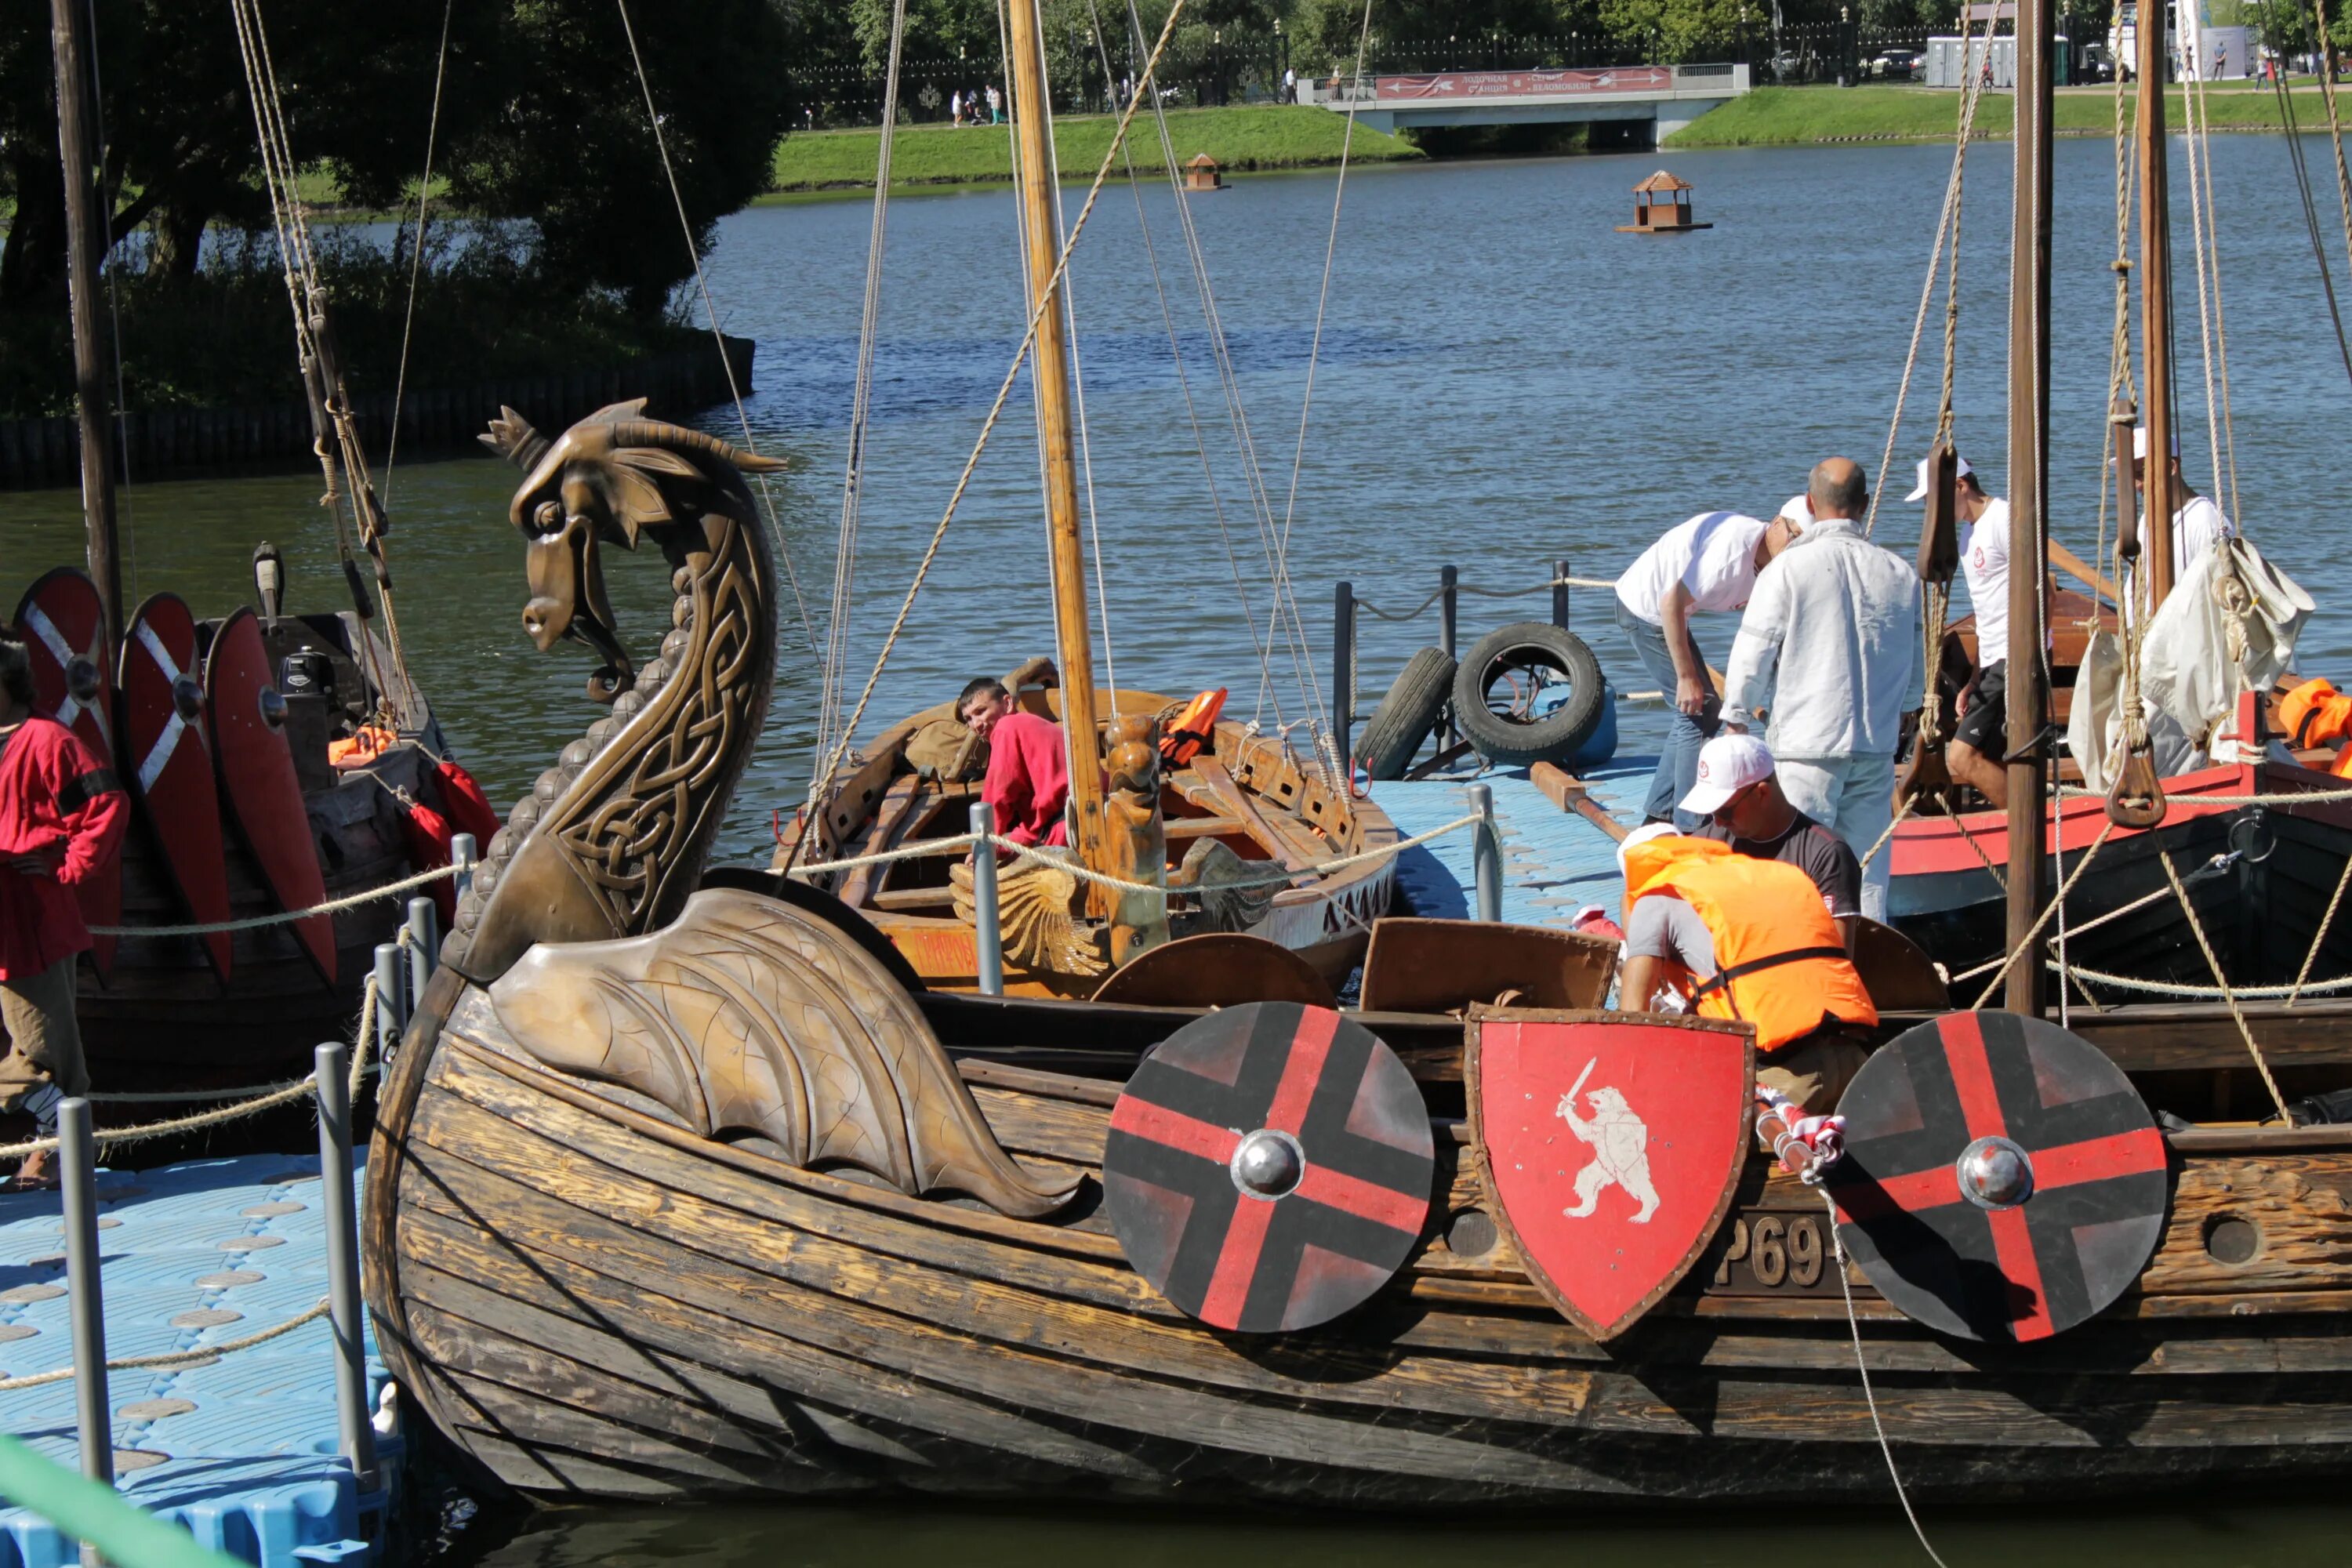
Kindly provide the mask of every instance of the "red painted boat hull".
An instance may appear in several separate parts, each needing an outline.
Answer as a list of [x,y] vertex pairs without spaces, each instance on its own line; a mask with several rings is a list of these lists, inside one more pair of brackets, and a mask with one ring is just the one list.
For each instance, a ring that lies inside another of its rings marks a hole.
[[[175,887],[194,924],[222,923],[230,918],[221,809],[201,687],[197,682],[197,639],[194,616],[177,595],[155,594],[141,605],[129,625],[121,658],[124,778],[152,830]],[[217,978],[226,984],[233,970],[230,934],[216,931],[199,938]]]
[[[206,655],[205,678],[210,721],[227,815],[260,869],[262,879],[283,911],[313,909],[326,901],[325,881],[284,723],[285,707],[274,683],[257,618],[250,608],[240,608],[220,626]],[[320,912],[293,923],[292,931],[326,985],[336,981],[337,952],[332,915]]]
[[[114,754],[113,688],[114,650],[107,646],[101,599],[92,581],[79,569],[60,566],[34,582],[19,602],[14,619],[16,634],[27,647],[37,689],[36,710],[68,727],[105,767],[120,770]],[[77,901],[87,924],[106,927],[120,925],[122,893],[119,856],[75,886]],[[101,981],[111,977],[117,938],[93,935],[91,954]]]

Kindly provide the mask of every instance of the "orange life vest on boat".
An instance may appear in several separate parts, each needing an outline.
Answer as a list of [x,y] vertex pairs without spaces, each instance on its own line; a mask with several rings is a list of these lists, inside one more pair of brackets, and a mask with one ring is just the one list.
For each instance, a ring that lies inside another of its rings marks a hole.
[[1707,929],[1716,947],[1717,975],[1689,988],[1700,1016],[1754,1024],[1759,1051],[1774,1052],[1833,1021],[1869,1026],[1878,1021],[1877,1013],[1813,881],[1797,867],[1740,855],[1721,842],[1667,835],[1636,845],[1626,856],[1628,924],[1633,904],[1647,894],[1673,894],[1688,901]]
[[1171,765],[1181,765],[1192,760],[1204,747],[1213,747],[1213,728],[1227,697],[1227,689],[1215,689],[1200,692],[1169,721],[1159,747],[1162,759]]
[[2326,678],[2315,678],[2294,688],[2280,702],[2280,717],[2294,747],[2306,748],[2337,745],[2352,734],[2352,695],[2339,693]]

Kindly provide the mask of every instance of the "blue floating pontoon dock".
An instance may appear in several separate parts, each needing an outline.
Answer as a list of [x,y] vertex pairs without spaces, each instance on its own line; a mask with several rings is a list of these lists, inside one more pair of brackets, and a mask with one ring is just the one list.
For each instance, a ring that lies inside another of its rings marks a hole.
[[[362,1494],[339,1447],[332,1324],[322,1315],[278,1337],[202,1364],[110,1373],[117,1485],[128,1500],[191,1531],[198,1542],[264,1568],[374,1563],[384,1535],[384,1509],[404,1457],[398,1440],[379,1433],[379,1489]],[[204,1348],[238,1340],[300,1316],[329,1296],[329,1276],[318,1159],[260,1155],[97,1175],[108,1352],[114,1359]],[[0,1378],[17,1378],[72,1365],[60,1196],[51,1194],[0,1195]],[[74,1383],[0,1393],[0,1427],[60,1464],[79,1468]],[[0,1568],[73,1568],[79,1547],[26,1508],[0,1510]],[[371,1409],[385,1381],[371,1342],[368,1362]]]
[[[1525,769],[1498,769],[1368,785],[1372,800],[1408,838],[1443,826],[1474,810],[1468,791],[1474,784],[1491,787],[1503,858],[1502,919],[1517,924],[1563,924],[1579,907],[1596,904],[1618,919],[1622,889],[1613,840],[1593,823],[1556,805],[1533,784]],[[1398,886],[1408,912],[1423,917],[1468,919],[1473,915],[1474,838],[1456,832],[1407,851],[1398,858]],[[1594,802],[1628,825],[1638,823],[1656,757],[1635,755],[1576,773]]]

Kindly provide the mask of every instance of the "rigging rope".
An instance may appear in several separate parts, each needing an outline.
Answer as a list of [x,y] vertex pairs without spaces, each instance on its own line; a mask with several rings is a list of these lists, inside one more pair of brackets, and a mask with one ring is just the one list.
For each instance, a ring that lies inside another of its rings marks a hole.
[[391,424],[384,470],[383,501],[390,510],[405,381],[427,229],[429,190],[442,104],[454,0],[445,0],[428,132],[419,188],[419,198]]
[[847,643],[856,571],[866,444],[869,422],[874,359],[877,335],[898,100],[906,16],[906,0],[894,0],[869,243],[847,444],[842,508],[827,638],[822,659],[815,756],[825,755],[840,716],[841,686],[847,662]]
[[[687,243],[697,285],[726,376],[746,450],[760,456],[733,364],[726,353],[724,336],[708,285],[707,277],[683,199],[627,6],[627,0],[615,0],[661,163]],[[778,515],[766,475],[751,476],[757,487],[761,510],[798,608],[803,633],[814,658],[822,664],[824,655],[819,650],[788,539]]]
[[2322,51],[2320,79],[2321,92],[2330,127],[2348,265],[2352,267],[2352,168],[2347,168],[2343,129],[2336,102],[2335,71],[2335,50],[2329,38],[2325,0],[2311,0],[2316,39]]
[[2293,1119],[2281,1090],[2246,1021],[2193,904],[2174,867],[2168,848],[2158,844],[2158,857],[2171,888],[2176,894],[2228,1008],[2267,1089],[2271,1093],[2282,1121],[2292,1124]]
[[[830,790],[846,749],[879,682],[986,447],[1036,335],[1043,310],[1034,306],[1027,313],[1026,327],[974,443],[848,721],[843,726],[811,791],[811,813]],[[1132,100],[1120,119],[1076,219],[1063,243],[1057,264],[1045,289],[1048,297],[1066,274],[1075,248],[1087,226],[1132,121],[1137,105]],[[1139,85],[1139,97],[1145,92],[1189,0],[1174,0]],[[812,835],[802,833],[795,839],[782,871],[792,871],[792,858]]]
[[[2339,350],[2348,377],[2352,375],[2352,342],[2347,339],[2317,214],[2317,209],[2291,94],[2283,70],[2272,78],[2290,160],[2294,170],[2298,192]],[[2270,25],[2278,29],[2278,16],[2273,4]]]

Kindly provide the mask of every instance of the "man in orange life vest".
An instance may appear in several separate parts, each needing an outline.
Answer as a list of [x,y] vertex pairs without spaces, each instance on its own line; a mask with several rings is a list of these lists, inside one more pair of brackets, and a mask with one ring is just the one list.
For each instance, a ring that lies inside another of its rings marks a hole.
[[998,833],[1023,845],[1063,846],[1069,842],[1066,812],[1070,786],[1064,731],[1051,721],[1016,709],[1005,685],[992,679],[981,678],[969,682],[958,698],[956,716],[990,747],[982,798],[992,808]]
[[[0,1018],[10,1036],[10,1049],[0,1059],[0,1109],[30,1111],[41,1137],[54,1137],[59,1102],[89,1090],[75,1010],[77,959],[91,942],[70,888],[111,863],[128,822],[128,803],[113,778],[68,728],[33,713],[36,693],[29,658],[22,643],[0,636]],[[43,1151],[26,1158],[14,1183],[20,1189],[56,1185],[51,1156]]]
[[1828,1111],[1864,1061],[1866,1032],[1877,1023],[1877,1014],[1846,950],[1843,936],[1811,877],[1794,865],[1745,856],[1722,842],[1679,836],[1663,823],[1635,830],[1619,847],[1626,879],[1626,962],[1620,982],[1621,1006],[1629,1011],[1663,1011],[1662,994],[1700,1016],[1748,1022],[1757,1028],[1758,1087],[1774,1089],[1808,1112]]
[[2300,684],[2286,694],[2280,702],[2280,717],[2288,732],[2290,743],[2298,749],[2341,748],[2329,771],[2339,776],[2352,776],[2352,748],[2343,744],[2352,734],[2352,695],[2338,692],[2326,678],[2315,678]]

